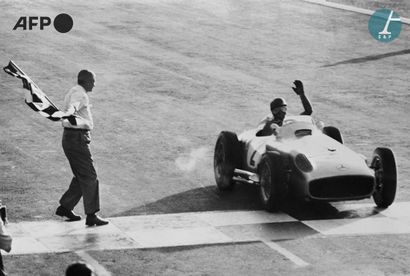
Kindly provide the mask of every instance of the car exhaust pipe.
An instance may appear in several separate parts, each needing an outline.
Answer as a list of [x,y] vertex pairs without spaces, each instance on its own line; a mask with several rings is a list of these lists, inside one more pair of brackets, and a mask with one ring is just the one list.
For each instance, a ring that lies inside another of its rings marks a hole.
[[251,184],[258,184],[260,181],[259,176],[258,174],[243,170],[239,169],[235,169],[234,171],[234,175],[233,180],[236,181],[243,182]]
[[235,175],[232,179],[237,182],[245,183],[250,184],[256,184],[256,183],[250,180],[245,179],[241,177],[235,177]]

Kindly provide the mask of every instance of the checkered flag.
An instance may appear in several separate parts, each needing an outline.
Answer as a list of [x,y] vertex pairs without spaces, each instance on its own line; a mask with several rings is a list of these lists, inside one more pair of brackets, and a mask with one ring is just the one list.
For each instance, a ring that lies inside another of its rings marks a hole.
[[35,83],[31,80],[29,76],[24,73],[13,61],[10,61],[8,65],[2,69],[10,75],[18,78],[22,80],[23,84],[23,88],[27,89],[25,96],[25,101],[28,106],[35,111],[39,113],[43,116],[53,121],[59,121],[63,119],[68,119],[72,125],[77,125],[77,117],[69,112],[64,112],[59,109]]

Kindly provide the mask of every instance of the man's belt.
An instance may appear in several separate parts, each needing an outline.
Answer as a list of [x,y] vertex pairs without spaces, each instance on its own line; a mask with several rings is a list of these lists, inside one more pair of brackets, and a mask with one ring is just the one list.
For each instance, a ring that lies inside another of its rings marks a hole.
[[87,129],[73,128],[69,128],[65,127],[64,130],[71,131],[78,131],[85,132],[90,130]]

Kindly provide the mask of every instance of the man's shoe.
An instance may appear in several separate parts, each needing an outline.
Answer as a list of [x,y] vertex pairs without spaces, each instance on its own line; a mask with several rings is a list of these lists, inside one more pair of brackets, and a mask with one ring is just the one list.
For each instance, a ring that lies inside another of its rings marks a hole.
[[66,221],[77,221],[81,220],[81,216],[77,215],[71,210],[69,210],[63,207],[64,206],[59,206],[57,209],[55,214],[62,217],[66,217],[69,219]]
[[109,223],[108,221],[103,219],[99,217],[94,214],[95,215],[87,215],[86,221],[86,225],[89,226],[94,226],[94,225],[98,226],[107,225]]

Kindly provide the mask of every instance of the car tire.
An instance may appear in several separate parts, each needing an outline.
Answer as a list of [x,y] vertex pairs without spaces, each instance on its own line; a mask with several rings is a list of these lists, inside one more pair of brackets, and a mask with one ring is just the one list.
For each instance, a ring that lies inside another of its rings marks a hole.
[[235,133],[227,131],[224,131],[219,134],[215,147],[214,156],[214,171],[216,183],[218,188],[223,191],[228,190],[232,190],[236,182],[233,180],[233,176],[235,168],[239,168],[241,161],[241,155],[240,151],[241,151],[240,143]]
[[338,128],[331,126],[327,126],[323,128],[323,133],[328,136],[332,138],[342,144],[343,144],[343,138],[341,133]]
[[392,204],[395,198],[397,186],[397,173],[395,159],[393,153],[389,148],[375,148],[371,165],[375,172],[375,190],[373,196],[374,201],[378,207],[382,208],[386,208]]
[[280,155],[272,154],[265,154],[262,158],[261,162],[258,168],[260,179],[259,193],[261,201],[264,207],[267,211],[272,212],[278,211],[283,200],[286,195],[285,192],[286,183],[285,182],[285,177],[281,164]]

